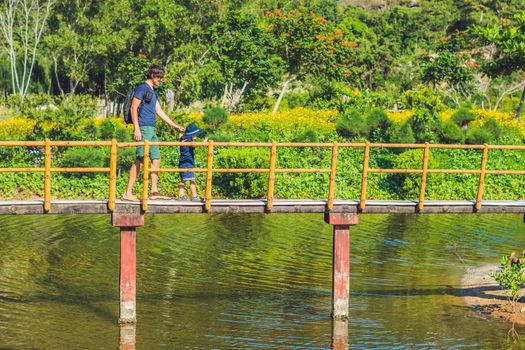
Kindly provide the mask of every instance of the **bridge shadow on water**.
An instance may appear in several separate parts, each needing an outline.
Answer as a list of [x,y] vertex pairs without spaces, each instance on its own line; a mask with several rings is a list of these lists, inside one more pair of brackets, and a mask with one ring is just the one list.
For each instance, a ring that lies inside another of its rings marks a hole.
[[371,290],[365,291],[350,291],[351,295],[379,297],[397,297],[401,296],[412,297],[421,296],[444,295],[464,297],[473,296],[495,300],[507,300],[508,298],[503,295],[498,295],[492,294],[489,292],[502,291],[501,287],[494,285],[492,286],[485,286],[461,288],[458,287],[446,286],[435,288],[398,289],[386,290],[383,289],[375,291]]

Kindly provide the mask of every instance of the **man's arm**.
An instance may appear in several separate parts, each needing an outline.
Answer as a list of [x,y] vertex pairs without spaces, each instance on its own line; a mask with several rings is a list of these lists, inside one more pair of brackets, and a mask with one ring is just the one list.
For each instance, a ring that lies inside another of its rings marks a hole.
[[162,109],[160,106],[160,103],[157,101],[155,110],[156,112],[162,120],[164,120],[167,124],[171,126],[178,131],[182,133],[184,132],[184,128],[174,123]]
[[141,139],[141,134],[139,126],[138,117],[138,109],[140,105],[141,101],[141,100],[136,97],[134,97],[132,101],[131,108],[131,116],[134,127],[134,134],[133,136],[136,141],[140,141]]

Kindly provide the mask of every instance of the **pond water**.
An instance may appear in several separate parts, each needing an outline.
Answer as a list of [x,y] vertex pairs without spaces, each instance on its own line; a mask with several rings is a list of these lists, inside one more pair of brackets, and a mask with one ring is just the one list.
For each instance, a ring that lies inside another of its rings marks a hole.
[[[146,226],[137,230],[137,303],[138,321],[135,331],[136,349],[270,349],[332,349],[332,323],[330,318],[332,229],[319,214],[225,215],[180,215],[146,215]],[[461,298],[460,279],[467,267],[499,262],[501,255],[525,248],[525,226],[521,215],[361,215],[359,225],[351,228],[351,273],[350,322],[343,328],[348,330],[348,338],[334,342],[357,349],[435,349],[468,348],[500,349],[513,346],[506,337],[510,325],[484,316],[470,309]],[[118,322],[119,230],[109,225],[109,216],[97,215],[73,216],[0,216],[0,349],[118,349],[120,339]]]

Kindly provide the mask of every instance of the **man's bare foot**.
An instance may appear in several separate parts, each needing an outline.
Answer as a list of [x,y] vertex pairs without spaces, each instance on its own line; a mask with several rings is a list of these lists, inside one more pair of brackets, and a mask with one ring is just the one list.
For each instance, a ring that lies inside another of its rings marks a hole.
[[122,196],[122,200],[127,201],[135,202],[139,202],[140,201],[136,196],[132,194],[128,195],[129,194],[125,194]]
[[172,199],[171,197],[164,195],[162,195],[158,192],[152,192],[150,196],[150,199],[153,200],[168,200]]

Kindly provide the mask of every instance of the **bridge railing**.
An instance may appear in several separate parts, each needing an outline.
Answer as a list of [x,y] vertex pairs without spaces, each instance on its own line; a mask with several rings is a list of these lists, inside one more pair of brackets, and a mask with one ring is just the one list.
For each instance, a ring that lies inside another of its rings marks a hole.
[[[212,185],[213,173],[268,173],[267,210],[271,211],[273,206],[275,178],[275,173],[330,173],[327,200],[327,210],[333,209],[335,194],[335,184],[339,149],[344,147],[357,148],[363,148],[363,160],[359,209],[364,210],[366,206],[368,175],[372,173],[410,173],[421,174],[421,181],[419,190],[418,209],[422,209],[424,205],[427,174],[432,173],[479,174],[475,208],[479,209],[481,205],[486,174],[507,174],[520,175],[525,174],[525,170],[486,169],[489,150],[525,150],[525,146],[513,145],[486,145],[414,144],[358,143],[278,143],[274,141],[269,143],[207,142],[125,142],[119,143],[114,139],[109,141],[0,141],[0,147],[28,147],[35,146],[44,147],[44,167],[4,168],[0,167],[0,173],[11,172],[44,172],[44,210],[49,211],[51,207],[51,173],[56,172],[84,172],[89,173],[96,172],[109,173],[108,194],[108,210],[114,211],[116,203],[116,189],[118,148],[127,147],[144,146],[143,187],[141,206],[145,212],[148,208],[148,187],[150,174],[156,172],[206,172],[206,182],[204,204],[206,210],[211,209]],[[150,167],[149,150],[150,146],[161,146],[165,147],[184,146],[207,147],[207,167],[190,169],[184,168],[168,168],[154,169]],[[99,168],[62,168],[52,167],[52,147],[94,147],[97,146],[110,147],[110,156],[109,167]],[[270,152],[268,168],[213,168],[214,147],[259,147],[268,148]],[[276,168],[278,147],[309,147],[330,148],[332,152],[330,168]],[[422,163],[420,169],[370,168],[370,152],[371,148],[394,148],[423,149]],[[479,169],[428,169],[428,162],[431,149],[470,149],[482,151]]]

